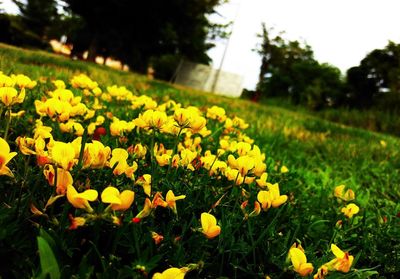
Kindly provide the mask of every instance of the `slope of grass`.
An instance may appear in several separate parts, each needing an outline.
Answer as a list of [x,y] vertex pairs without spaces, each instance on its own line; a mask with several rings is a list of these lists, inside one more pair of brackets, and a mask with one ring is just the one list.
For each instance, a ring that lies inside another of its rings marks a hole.
[[[278,170],[284,165],[289,168],[289,174],[280,180],[281,191],[290,195],[291,207],[286,210],[283,218],[287,223],[281,232],[279,226],[274,240],[264,240],[273,247],[275,242],[284,242],[285,249],[278,252],[283,253],[280,259],[273,260],[275,265],[280,265],[289,247],[296,238],[315,253],[308,258],[314,259],[323,254],[324,249],[331,243],[339,243],[356,256],[355,267],[366,273],[353,272],[351,276],[368,276],[367,268],[373,268],[386,278],[395,278],[400,272],[400,153],[400,140],[395,137],[337,124],[306,114],[271,105],[260,105],[244,100],[223,97],[172,85],[158,81],[149,81],[143,76],[110,69],[102,66],[76,61],[38,51],[28,51],[0,44],[0,70],[7,74],[16,73],[26,74],[33,79],[43,81],[49,78],[68,80],[77,73],[85,73],[104,87],[114,84],[123,85],[138,94],[146,94],[159,101],[171,99],[178,101],[185,106],[194,105],[201,107],[216,105],[223,107],[230,115],[238,115],[251,125],[246,134],[252,137],[266,155],[269,166]],[[343,183],[356,192],[356,202],[360,207],[361,213],[338,230],[335,222],[342,219],[340,208],[332,194],[334,187]],[[283,276],[272,268],[268,273]]]

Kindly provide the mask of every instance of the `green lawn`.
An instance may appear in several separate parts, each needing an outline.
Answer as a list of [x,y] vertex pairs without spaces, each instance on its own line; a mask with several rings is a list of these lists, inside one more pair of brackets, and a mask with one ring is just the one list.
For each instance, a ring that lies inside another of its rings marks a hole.
[[[240,230],[252,230],[241,222],[230,243],[218,242],[218,250],[210,250],[210,259],[217,257],[231,260],[227,273],[211,271],[197,274],[198,278],[215,278],[216,274],[222,276],[244,278],[256,278],[268,275],[272,278],[292,278],[294,274],[285,262],[287,253],[294,241],[299,240],[306,251],[307,259],[314,263],[315,273],[318,266],[332,258],[328,245],[335,243],[355,256],[352,270],[349,274],[333,273],[327,278],[367,278],[378,272],[382,278],[398,278],[400,269],[400,138],[333,123],[307,114],[271,105],[262,105],[244,100],[224,97],[180,87],[159,81],[151,81],[140,75],[115,70],[38,51],[25,50],[0,44],[0,71],[6,74],[20,73],[40,82],[50,78],[68,81],[76,74],[85,73],[103,88],[114,84],[123,85],[138,95],[145,94],[160,102],[171,99],[181,103],[185,106],[194,105],[202,108],[217,105],[223,107],[230,116],[237,115],[251,125],[246,132],[267,156],[268,170],[276,171],[272,178],[280,184],[281,192],[289,196],[289,203],[272,219],[267,220],[272,223],[265,234],[261,233],[250,238],[241,237]],[[360,213],[349,220],[344,219],[340,211],[341,206],[333,196],[334,187],[343,183],[357,194],[355,202],[360,208]],[[0,247],[10,248],[5,231],[0,236]],[[242,249],[243,258],[224,254],[226,249],[235,255],[234,249]],[[279,170],[283,165],[288,167],[289,174],[280,174]],[[11,257],[9,250],[5,249],[0,256]],[[339,229],[335,222],[343,219],[343,226]],[[4,271],[7,267],[2,262],[0,271]],[[2,204],[2,211],[6,212],[6,206]],[[25,244],[17,243],[21,249]],[[2,219],[1,224],[10,219]],[[210,264],[210,270],[215,267]]]

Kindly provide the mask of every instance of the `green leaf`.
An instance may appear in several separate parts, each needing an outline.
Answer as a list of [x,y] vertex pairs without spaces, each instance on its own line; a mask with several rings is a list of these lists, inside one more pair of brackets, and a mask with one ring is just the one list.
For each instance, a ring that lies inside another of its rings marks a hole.
[[40,237],[37,237],[38,246],[39,250],[40,262],[42,272],[39,278],[47,278],[48,275],[51,279],[56,279],[60,278],[60,272],[58,264],[53,252],[48,243],[43,237],[39,236]]

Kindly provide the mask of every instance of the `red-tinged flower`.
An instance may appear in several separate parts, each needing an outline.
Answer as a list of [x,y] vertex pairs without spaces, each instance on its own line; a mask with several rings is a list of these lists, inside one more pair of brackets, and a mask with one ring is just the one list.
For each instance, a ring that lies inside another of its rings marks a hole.
[[153,239],[156,245],[158,245],[163,241],[164,237],[161,235],[155,232],[151,232],[152,236]]
[[101,136],[105,136],[107,133],[106,129],[103,127],[97,127],[95,131],[94,130],[93,139],[96,140],[100,140]]
[[51,159],[47,156],[38,155],[36,156],[37,162],[37,164],[42,167],[46,165],[46,164],[50,164],[51,163]]
[[68,214],[70,215],[68,216],[71,224],[68,229],[70,230],[74,230],[81,226],[84,226],[86,219],[82,217],[73,217],[72,214]]
[[133,217],[131,221],[136,224],[140,223],[141,222],[141,218],[135,217],[134,218]]

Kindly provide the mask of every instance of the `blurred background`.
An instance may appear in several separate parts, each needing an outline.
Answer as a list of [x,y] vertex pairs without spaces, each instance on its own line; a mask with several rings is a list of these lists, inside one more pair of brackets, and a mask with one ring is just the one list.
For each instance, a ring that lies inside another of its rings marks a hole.
[[[397,134],[387,123],[399,121],[400,103],[400,18],[396,15],[400,8],[398,1],[390,0],[375,1],[369,0],[344,1],[290,0],[275,1],[259,0],[174,0],[166,1],[158,0],[140,1],[118,0],[2,0],[0,4],[0,41],[8,44],[51,51],[75,59],[91,61],[118,69],[140,73],[154,78],[224,95],[246,98],[262,103],[305,109],[335,121],[347,113],[344,123]],[[360,110],[367,114],[369,118],[358,116]]]

